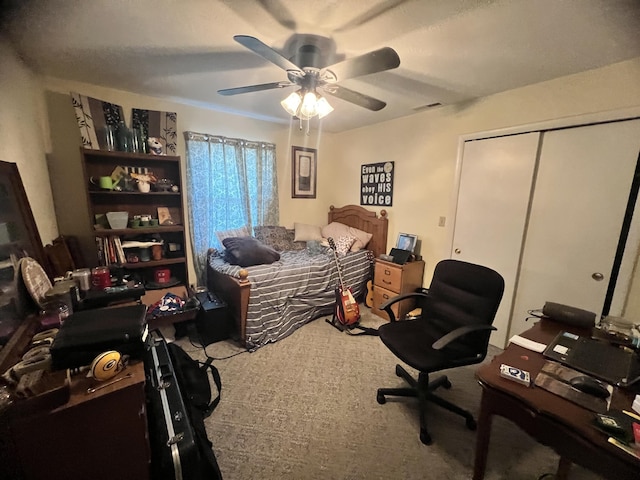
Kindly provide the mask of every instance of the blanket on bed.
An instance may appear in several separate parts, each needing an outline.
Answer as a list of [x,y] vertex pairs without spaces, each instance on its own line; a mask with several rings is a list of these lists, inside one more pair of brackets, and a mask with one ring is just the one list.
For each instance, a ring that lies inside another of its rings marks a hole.
[[[335,304],[335,288],[340,282],[332,251],[325,248],[320,254],[310,254],[308,250],[282,252],[280,260],[268,265],[259,265],[245,268],[249,273],[248,279],[251,283],[246,329],[246,345],[250,350],[254,350],[268,343],[277,341],[289,335],[302,325],[320,316],[332,314]],[[361,298],[366,291],[366,283],[370,275],[370,256],[365,249],[339,258],[345,286],[350,287],[356,299]],[[209,260],[210,266],[219,272],[237,277],[241,267],[226,263],[222,257],[213,255]]]

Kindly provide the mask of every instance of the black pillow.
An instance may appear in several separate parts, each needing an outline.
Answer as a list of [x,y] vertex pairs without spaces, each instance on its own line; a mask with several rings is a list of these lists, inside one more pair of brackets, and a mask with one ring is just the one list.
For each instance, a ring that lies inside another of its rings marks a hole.
[[278,252],[264,244],[255,238],[246,236],[247,237],[230,237],[221,241],[226,248],[224,258],[228,263],[245,267],[263,264],[270,264],[280,259],[280,255]]

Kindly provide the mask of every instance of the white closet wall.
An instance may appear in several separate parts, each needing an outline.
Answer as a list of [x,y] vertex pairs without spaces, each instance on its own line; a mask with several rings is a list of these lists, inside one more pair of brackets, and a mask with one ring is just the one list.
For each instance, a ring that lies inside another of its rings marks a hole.
[[518,272],[524,232],[529,205],[540,134],[536,132],[525,134],[465,142],[458,198],[452,258],[485,265],[499,272],[505,278],[505,292],[494,322],[497,330],[492,332],[491,343],[495,345],[503,345],[508,331],[512,304]]
[[[528,310],[542,308],[545,301],[553,301],[601,313],[605,298],[622,223],[640,147],[640,120],[621,121],[465,142],[452,247],[452,257],[493,267],[505,277],[505,295],[495,323],[499,330],[492,335],[491,343],[503,348],[508,338],[529,328],[532,324],[525,322]],[[505,142],[509,143],[517,152],[505,150]],[[537,140],[533,149],[529,140],[533,134]],[[523,172],[531,172],[528,186]]]

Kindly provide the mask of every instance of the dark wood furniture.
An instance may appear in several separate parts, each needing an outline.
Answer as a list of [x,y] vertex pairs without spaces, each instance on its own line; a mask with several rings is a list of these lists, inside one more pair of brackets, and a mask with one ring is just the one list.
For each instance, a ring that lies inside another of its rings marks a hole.
[[[159,267],[169,268],[172,278],[176,278],[182,285],[188,285],[188,271],[185,253],[186,243],[185,238],[183,198],[184,187],[181,183],[181,160],[179,156],[164,155],[160,156],[146,154],[95,150],[81,148],[86,193],[90,216],[88,220],[95,236],[105,238],[116,236],[122,238],[158,234],[165,244],[163,259],[132,263],[125,262],[122,266],[131,273],[137,274],[145,283],[154,282],[154,270]],[[149,191],[151,192],[104,190],[93,186],[90,178],[96,179],[102,176],[110,176],[117,166],[147,169],[158,179],[168,178],[177,186],[178,191]],[[149,215],[158,218],[158,207],[168,207],[173,214],[172,218],[175,224],[121,229],[93,229],[96,222],[96,216],[112,211],[127,211],[131,220],[134,215]],[[180,245],[178,250],[169,250],[168,245]]]
[[[248,272],[242,269],[238,278],[223,274],[207,266],[207,281],[210,291],[216,292],[227,304],[237,324],[241,343],[245,343],[246,333],[246,323],[251,284],[248,278]],[[342,207],[336,207],[332,205],[329,210],[327,223],[338,222],[372,234],[372,237],[366,248],[371,251],[376,257],[380,254],[386,252],[387,244],[388,218],[386,210],[381,210],[379,216],[375,211],[370,211],[358,205],[349,205]]]
[[[45,373],[46,387],[40,395],[24,399],[16,398],[8,408],[0,410],[0,478],[19,478],[25,480],[88,478],[109,480],[120,478],[149,479],[150,455],[148,438],[144,367],[142,361],[134,361],[115,377],[116,379],[131,373],[131,377],[103,387],[92,393],[87,393],[88,388],[108,384],[109,380],[102,383],[86,377],[86,373],[67,377],[65,371]],[[29,349],[30,339],[38,330],[37,318],[33,316],[26,319],[0,354],[0,370],[4,372],[19,360],[24,352]]]
[[10,341],[11,337],[22,322],[23,317],[36,306],[25,301],[25,296],[21,295],[20,286],[16,282],[16,271],[20,259],[27,256],[36,259],[51,276],[51,270],[47,261],[40,236],[26,195],[17,164],[8,162],[0,161],[0,347]]
[[150,454],[147,430],[144,366],[141,361],[130,365],[115,378],[121,378],[130,372],[131,376],[87,395],[87,388],[103,385],[81,375],[72,378],[70,400],[63,405],[52,410],[17,416],[11,422],[11,430],[17,458],[25,480],[86,478],[97,479],[133,478],[143,480],[149,478]]
[[[376,258],[375,265],[373,283],[373,312],[384,319],[389,320],[389,315],[378,307],[393,298],[403,294],[415,292],[417,288],[422,286],[425,262],[421,260],[409,262],[401,265]],[[396,318],[401,319],[415,306],[415,300],[404,300],[393,305],[392,308]]]
[[[477,370],[477,378],[482,388],[481,407],[478,422],[476,453],[473,480],[483,480],[485,471],[490,440],[492,416],[498,415],[509,419],[542,444],[548,446],[561,456],[556,479],[566,479],[573,462],[608,478],[615,479],[638,479],[640,474],[640,461],[607,442],[607,436],[592,426],[594,413],[546,390],[535,386],[529,388],[500,376],[500,365],[504,363],[530,372],[533,381],[544,365],[545,359],[542,355],[516,345],[510,344],[504,352]],[[558,332],[564,330],[583,335],[589,332],[548,320],[542,319],[521,336],[548,345]],[[610,408],[630,410],[633,394],[626,390],[615,388]]]

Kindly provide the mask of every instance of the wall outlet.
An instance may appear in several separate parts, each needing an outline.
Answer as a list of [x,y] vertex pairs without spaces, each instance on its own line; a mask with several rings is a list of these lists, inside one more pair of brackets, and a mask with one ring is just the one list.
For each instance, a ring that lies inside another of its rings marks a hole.
[[440,227],[444,227],[446,223],[446,217],[444,216],[440,216],[439,219],[438,226]]

